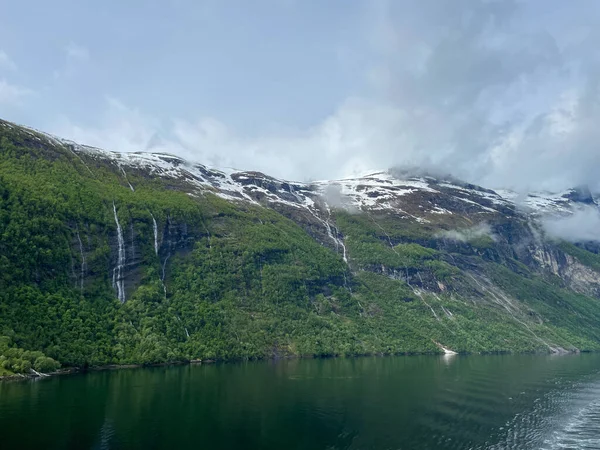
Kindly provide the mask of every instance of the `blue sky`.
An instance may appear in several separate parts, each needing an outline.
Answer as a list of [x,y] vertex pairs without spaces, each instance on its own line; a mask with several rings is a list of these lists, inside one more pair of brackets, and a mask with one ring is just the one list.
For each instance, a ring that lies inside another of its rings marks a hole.
[[599,99],[600,2],[549,0],[514,1],[472,0],[370,0],[243,0],[105,1],[101,2],[0,0],[0,117],[90,144],[120,151],[168,151],[210,165],[262,170],[272,175],[301,180],[338,177],[394,165],[416,165],[448,172],[490,186],[562,188],[577,183],[598,183],[594,168],[600,163]]
[[[360,89],[361,78],[338,55],[352,39],[352,31],[359,27],[359,8],[344,8],[344,1],[318,2],[296,3],[270,0],[221,2],[215,1],[138,1],[78,2],[61,0],[56,2],[4,2],[0,35],[3,49],[20,68],[17,78],[24,85],[32,85],[41,95],[33,100],[46,114],[59,113],[81,117],[91,124],[98,120],[104,97],[109,96],[163,118],[211,115],[223,118],[237,128],[253,131],[284,115],[288,123],[306,126],[324,116],[354,88]],[[24,111],[18,118],[38,121]]]

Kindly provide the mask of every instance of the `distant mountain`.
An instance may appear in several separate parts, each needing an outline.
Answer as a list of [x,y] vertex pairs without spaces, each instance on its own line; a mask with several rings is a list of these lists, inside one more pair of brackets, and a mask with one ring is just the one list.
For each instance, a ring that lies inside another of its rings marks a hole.
[[548,217],[567,217],[582,208],[598,208],[597,197],[583,187],[560,193],[532,193],[523,197],[511,191],[487,189],[450,178],[403,170],[385,170],[354,178],[306,183],[279,180],[259,172],[214,169],[167,154],[119,153],[89,147],[0,120],[0,335],[7,355],[0,363],[8,371],[20,371],[19,363],[45,356],[67,365],[96,365],[112,363],[153,363],[184,360],[446,352],[558,352],[600,350],[600,258],[593,245],[576,245],[550,238],[541,223]]

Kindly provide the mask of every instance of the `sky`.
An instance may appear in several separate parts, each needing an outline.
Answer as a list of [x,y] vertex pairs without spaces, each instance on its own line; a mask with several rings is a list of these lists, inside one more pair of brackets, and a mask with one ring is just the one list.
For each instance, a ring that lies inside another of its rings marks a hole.
[[277,177],[301,181],[340,178],[398,165],[442,171],[484,186],[522,190],[559,189],[585,184],[600,191],[600,44],[600,3],[596,0],[324,0],[141,0],[89,2],[83,1],[0,0],[0,118],[23,124],[83,143],[117,151],[156,151],[173,153],[210,166],[258,170]]

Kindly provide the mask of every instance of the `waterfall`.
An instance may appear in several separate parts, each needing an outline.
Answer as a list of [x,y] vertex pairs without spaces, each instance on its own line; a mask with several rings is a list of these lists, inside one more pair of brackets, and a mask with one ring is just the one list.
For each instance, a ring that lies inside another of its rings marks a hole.
[[[346,252],[346,248],[343,239],[339,239],[339,233],[338,229],[330,224],[331,216],[331,211],[328,204],[324,202],[325,207],[329,217],[325,220],[318,216],[310,207],[305,204],[305,202],[299,194],[298,195],[290,182],[289,187],[289,192],[295,197],[299,204],[305,208],[320,222],[325,226],[328,236],[335,244],[335,248],[336,254],[341,246],[343,253],[343,259],[346,264],[348,263]],[[334,236],[333,231],[336,231]]]
[[125,295],[124,276],[123,271],[125,263],[125,255],[124,240],[121,226],[118,219],[116,207],[113,200],[113,209],[115,222],[117,227],[118,247],[118,258],[116,267],[113,270],[113,286],[117,291],[118,298],[123,304],[125,301]]
[[[158,235],[158,227],[157,222],[155,218],[151,212],[150,213],[153,222],[154,242],[154,247],[157,258],[159,254]],[[170,255],[170,252],[165,259],[164,263],[162,265],[162,275],[159,274],[159,279],[163,288],[164,295],[166,300],[167,295],[167,291],[165,283],[165,273],[167,261]],[[160,263],[160,257],[159,259],[159,265]],[[167,225],[168,228],[168,222]]]
[[123,166],[118,165],[119,169],[120,169],[124,176],[125,180],[127,183],[129,187],[132,192],[135,192],[135,190],[129,181],[127,177],[127,175],[125,171],[122,167]]
[[89,167],[77,153],[73,148],[73,146],[71,145],[66,145],[66,149],[67,147],[72,154],[79,159],[80,163],[81,162],[94,178],[96,178],[94,174]]
[[335,246],[336,254],[341,246],[343,253],[343,259],[346,264],[348,264],[347,254],[345,245],[342,239],[339,238],[339,233],[337,227],[334,226],[335,231],[335,235],[333,234],[332,227],[330,223],[331,216],[331,212],[329,206],[325,202],[325,208],[328,213],[328,217],[326,220],[322,218],[314,212],[312,208],[306,205],[303,205],[306,210],[312,215],[320,222],[324,225],[328,236],[333,242]]
[[161,281],[164,283],[166,272],[166,265],[168,260],[170,256],[170,252],[165,259],[162,265],[162,272]]
[[157,222],[151,212],[150,214],[152,218],[154,234],[154,245],[155,253],[158,257],[158,229]]
[[[184,326],[183,328],[188,339],[190,337],[189,332],[187,328],[187,327]],[[177,318],[180,323],[181,321],[181,319],[177,314],[176,317]]]

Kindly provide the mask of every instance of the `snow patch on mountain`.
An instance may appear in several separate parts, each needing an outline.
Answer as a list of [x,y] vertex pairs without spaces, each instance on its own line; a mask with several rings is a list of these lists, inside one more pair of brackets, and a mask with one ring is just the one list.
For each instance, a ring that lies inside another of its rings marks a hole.
[[[98,158],[117,164],[124,175],[126,184],[134,191],[135,186],[131,184],[125,171],[140,170],[150,175],[174,180],[188,185],[195,194],[210,192],[229,201],[242,201],[265,206],[276,204],[292,208],[318,210],[323,214],[328,207],[344,208],[350,211],[380,211],[389,212],[424,223],[436,217],[468,212],[472,214],[506,214],[509,210],[537,216],[568,216],[579,210],[581,204],[597,208],[600,195],[584,194],[574,189],[556,193],[544,192],[534,192],[524,195],[505,189],[491,190],[458,181],[451,178],[439,179],[426,175],[414,176],[399,170],[379,170],[361,176],[342,179],[317,181],[309,183],[291,182],[277,179],[258,172],[210,168],[201,164],[191,163],[177,156],[165,153],[120,153],[83,145],[30,128],[23,128],[37,141],[45,139],[55,145],[65,146],[85,163],[81,157]],[[331,200],[331,189],[335,190],[338,198],[335,202]],[[9,122],[0,121],[1,126],[14,127]]]

